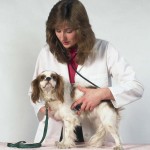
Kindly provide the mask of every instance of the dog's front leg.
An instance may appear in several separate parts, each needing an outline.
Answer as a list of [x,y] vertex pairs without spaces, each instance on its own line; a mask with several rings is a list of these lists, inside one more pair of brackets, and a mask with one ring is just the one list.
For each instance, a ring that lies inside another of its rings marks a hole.
[[73,121],[68,119],[66,119],[65,121],[64,119],[63,134],[63,138],[61,142],[56,142],[56,146],[61,149],[70,148],[75,146],[75,144],[76,136],[74,131],[75,129],[75,125]]

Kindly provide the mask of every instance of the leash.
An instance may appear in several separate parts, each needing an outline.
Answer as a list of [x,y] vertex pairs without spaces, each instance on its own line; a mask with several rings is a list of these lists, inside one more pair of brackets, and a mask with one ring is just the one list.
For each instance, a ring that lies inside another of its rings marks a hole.
[[37,148],[42,146],[42,142],[43,142],[46,136],[48,127],[48,107],[46,104],[46,111],[45,109],[46,113],[46,116],[44,130],[42,138],[40,142],[38,143],[28,144],[24,141],[20,141],[16,143],[7,143],[8,148],[9,147],[24,148]]

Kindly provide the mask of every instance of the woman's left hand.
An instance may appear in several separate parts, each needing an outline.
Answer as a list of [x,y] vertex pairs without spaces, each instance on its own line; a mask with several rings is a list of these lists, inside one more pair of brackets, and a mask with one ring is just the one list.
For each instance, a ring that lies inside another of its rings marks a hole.
[[79,86],[78,88],[82,93],[83,91],[84,95],[73,103],[71,107],[73,110],[78,104],[82,104],[80,110],[78,111],[77,112],[78,115],[80,115],[82,111],[92,111],[96,106],[100,104],[101,100],[112,99],[113,99],[113,97],[111,91],[107,88],[97,88],[95,89],[91,88],[87,88]]

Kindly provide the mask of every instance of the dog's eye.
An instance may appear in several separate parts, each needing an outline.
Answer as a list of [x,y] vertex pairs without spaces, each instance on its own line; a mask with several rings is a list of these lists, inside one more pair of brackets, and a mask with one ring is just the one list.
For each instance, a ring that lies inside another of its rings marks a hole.
[[55,74],[51,74],[51,78],[56,81],[57,77]]
[[42,75],[40,78],[40,80],[44,80],[45,79],[45,75]]

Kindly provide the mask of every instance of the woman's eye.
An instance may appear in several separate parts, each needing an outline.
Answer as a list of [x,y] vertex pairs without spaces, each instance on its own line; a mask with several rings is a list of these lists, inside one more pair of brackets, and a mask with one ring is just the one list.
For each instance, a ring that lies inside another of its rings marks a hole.
[[64,32],[65,33],[72,33],[73,31],[73,29],[67,29],[63,31],[59,29],[55,29],[55,32],[58,33]]
[[65,32],[70,33],[74,32],[73,31],[72,29],[69,29]]
[[60,33],[61,31],[57,29],[56,28],[55,32]]

